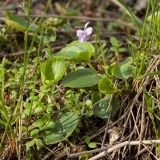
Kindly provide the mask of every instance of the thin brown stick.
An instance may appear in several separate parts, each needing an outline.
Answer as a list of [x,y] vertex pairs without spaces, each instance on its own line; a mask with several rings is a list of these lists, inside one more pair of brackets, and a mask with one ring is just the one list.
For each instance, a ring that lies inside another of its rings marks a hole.
[[116,150],[126,146],[130,146],[139,145],[141,143],[147,145],[151,145],[155,143],[155,144],[159,144],[160,142],[160,140],[147,140],[143,141],[129,141],[123,142],[119,144],[115,145],[114,146],[110,148],[105,151],[104,151],[93,157],[88,160],[96,160],[101,158],[107,155],[107,154],[112,152]]
[[85,154],[91,154],[96,153],[102,151],[104,151],[95,156],[89,159],[90,160],[98,160],[96,159],[101,158],[107,155],[107,154],[112,152],[123,147],[129,146],[138,145],[141,143],[146,145],[159,144],[160,144],[160,140],[145,140],[143,141],[126,141],[115,145],[111,147],[110,148],[106,147],[101,148],[89,151],[79,152],[80,153],[69,154],[68,157],[70,158],[77,157],[81,156]]
[[[141,113],[141,119],[140,132],[139,140],[141,141],[144,133],[145,127],[144,129],[145,123],[145,115],[144,102],[144,94],[143,96],[143,100],[141,108],[142,108]],[[139,145],[138,148],[138,154],[137,154],[138,156],[141,148],[141,145]]]
[[101,148],[100,148],[88,151],[78,152],[80,153],[69,154],[68,157],[70,158],[74,157],[78,157],[86,154],[91,154],[103,151],[109,149],[109,147],[103,147]]
[[145,149],[157,160],[159,160],[152,152],[149,148],[148,150],[148,147],[144,144],[142,144]]

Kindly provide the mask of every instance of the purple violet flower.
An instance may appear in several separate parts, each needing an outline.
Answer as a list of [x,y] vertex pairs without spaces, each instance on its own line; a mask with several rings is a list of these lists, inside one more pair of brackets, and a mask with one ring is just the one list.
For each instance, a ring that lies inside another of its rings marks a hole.
[[88,27],[89,22],[87,22],[84,27],[84,30],[77,30],[77,36],[80,42],[82,42],[87,41],[90,37],[91,33],[92,35],[93,29],[92,27]]

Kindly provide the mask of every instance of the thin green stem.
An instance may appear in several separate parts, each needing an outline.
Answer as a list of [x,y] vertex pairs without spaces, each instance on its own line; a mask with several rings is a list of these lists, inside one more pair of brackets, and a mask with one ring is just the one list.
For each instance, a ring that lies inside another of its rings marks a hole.
[[141,37],[140,42],[140,49],[142,47],[144,35],[146,30],[147,22],[147,20],[149,13],[151,2],[151,0],[149,0],[147,7],[147,8],[144,21],[143,26]]

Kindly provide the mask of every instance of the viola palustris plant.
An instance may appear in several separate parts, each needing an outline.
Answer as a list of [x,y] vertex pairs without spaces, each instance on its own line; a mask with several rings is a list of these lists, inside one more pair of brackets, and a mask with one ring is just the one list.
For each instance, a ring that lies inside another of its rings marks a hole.
[[155,0],[148,0],[148,4],[139,11],[140,6],[138,2],[133,3],[124,0],[124,3],[117,1],[96,1],[92,2],[64,1],[29,1],[13,1],[0,2],[2,16],[0,18],[0,130],[0,159],[44,159],[87,159],[91,160],[104,159],[159,159],[159,123],[160,117],[159,113],[160,99],[160,56],[159,51],[160,46],[159,3]]

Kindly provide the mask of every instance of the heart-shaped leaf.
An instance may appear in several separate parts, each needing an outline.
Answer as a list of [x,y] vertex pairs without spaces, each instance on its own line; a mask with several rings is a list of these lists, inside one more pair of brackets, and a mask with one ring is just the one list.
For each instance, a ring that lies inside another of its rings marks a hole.
[[68,113],[63,113],[55,123],[55,125],[51,125],[53,126],[52,129],[50,125],[50,127],[48,131],[47,132],[47,127],[45,132],[43,138],[43,139],[46,144],[54,144],[62,141],[67,139],[72,133],[78,124],[79,120],[79,113],[77,112],[66,112]]
[[98,82],[101,78],[94,70],[87,68],[85,69],[81,69],[68,74],[66,77],[64,77],[62,82],[65,86],[73,88],[79,88],[88,87],[98,84]]
[[135,72],[135,67],[131,64],[133,61],[134,60],[130,57],[128,57],[125,61],[120,64],[118,64],[114,66],[113,67],[111,71],[114,76],[120,79],[127,79],[131,77],[132,77]]
[[93,45],[91,43],[87,42],[82,42],[82,43],[78,41],[75,41],[69,44],[55,55],[57,56],[68,60],[75,61],[83,61],[87,62],[90,61],[91,57],[95,54],[95,49]]
[[55,83],[59,81],[63,76],[65,71],[65,62],[61,59],[57,58],[53,57],[55,58],[50,59],[42,64],[41,67],[41,76],[43,83],[46,83],[46,81],[51,81],[49,82]]

